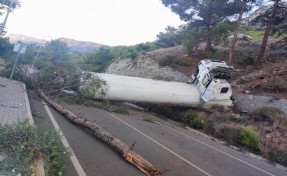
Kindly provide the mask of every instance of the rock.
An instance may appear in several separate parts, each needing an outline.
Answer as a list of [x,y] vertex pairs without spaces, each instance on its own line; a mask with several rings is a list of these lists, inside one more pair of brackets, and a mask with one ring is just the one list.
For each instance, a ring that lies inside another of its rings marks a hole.
[[232,119],[237,120],[241,120],[245,118],[243,117],[238,114],[234,114],[234,112],[231,116]]
[[230,145],[229,147],[235,150],[239,150],[239,148],[235,146]]
[[265,132],[270,133],[274,130],[273,129],[272,127],[265,127],[264,130]]
[[267,133],[266,138],[269,139],[273,137],[273,134],[271,133],[269,134],[268,135]]
[[266,96],[257,96],[249,94],[244,94],[234,93],[233,95],[233,99],[234,97],[236,101],[235,106],[235,110],[237,110],[239,112],[245,112],[243,111],[251,112],[259,108],[264,107],[275,107],[280,109],[284,115],[287,115],[287,100],[285,99],[274,99],[274,97]]
[[281,134],[279,132],[275,132],[275,136],[279,138],[280,136],[281,138]]
[[147,78],[165,80],[169,81],[186,82],[190,79],[189,78],[188,76],[182,73],[173,70],[169,67],[160,67],[158,63],[153,59],[147,56],[141,56],[133,60],[131,59],[120,59],[115,61],[107,68],[106,73],[128,76],[130,76]]
[[2,154],[0,154],[0,162],[4,160],[6,157],[7,159],[7,156]]
[[250,91],[246,90],[244,91],[246,94],[250,94],[252,92]]

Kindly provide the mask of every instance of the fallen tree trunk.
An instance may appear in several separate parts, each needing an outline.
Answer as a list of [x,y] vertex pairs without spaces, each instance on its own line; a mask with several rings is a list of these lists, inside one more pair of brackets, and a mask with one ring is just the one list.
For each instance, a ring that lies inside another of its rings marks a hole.
[[64,108],[44,94],[41,90],[38,90],[37,93],[40,97],[46,101],[46,102],[60,113],[65,116],[71,121],[76,124],[80,125],[88,129],[99,139],[103,141],[111,147],[121,154],[122,157],[136,167],[141,171],[148,176],[161,176],[164,171],[165,170],[160,170],[155,167],[150,163],[130,149],[131,148],[119,139],[113,136],[96,124],[89,121],[81,118],[70,111]]

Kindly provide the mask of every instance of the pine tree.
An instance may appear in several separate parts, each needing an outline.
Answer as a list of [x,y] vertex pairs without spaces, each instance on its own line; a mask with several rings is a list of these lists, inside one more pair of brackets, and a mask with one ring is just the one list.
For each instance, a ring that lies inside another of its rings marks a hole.
[[181,20],[187,22],[187,29],[196,32],[200,32],[204,35],[204,39],[206,43],[205,51],[212,51],[212,41],[214,40],[212,37],[212,32],[213,28],[217,26],[218,24],[228,20],[228,17],[238,13],[241,8],[241,2],[237,1],[223,0],[191,0],[162,0],[162,2],[165,6],[170,8],[173,12],[179,15]]

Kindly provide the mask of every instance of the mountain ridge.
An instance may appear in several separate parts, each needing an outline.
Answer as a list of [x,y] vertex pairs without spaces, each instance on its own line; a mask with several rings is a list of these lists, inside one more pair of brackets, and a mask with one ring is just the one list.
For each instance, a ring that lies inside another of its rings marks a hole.
[[[110,46],[94,42],[88,41],[81,41],[73,39],[62,37],[61,37],[56,40],[59,40],[67,44],[71,51],[78,52],[91,52],[96,50],[100,48],[101,47],[110,47]],[[29,35],[19,34],[8,33],[4,36],[8,38],[9,38],[10,43],[21,42],[25,43],[29,45],[43,45],[48,42],[50,42],[47,40],[39,39],[35,37],[27,36]]]

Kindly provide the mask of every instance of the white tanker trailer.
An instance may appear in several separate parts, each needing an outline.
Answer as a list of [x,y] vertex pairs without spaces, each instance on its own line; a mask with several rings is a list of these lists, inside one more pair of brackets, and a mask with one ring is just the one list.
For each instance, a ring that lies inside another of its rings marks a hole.
[[91,73],[95,76],[105,81],[107,85],[107,90],[105,95],[94,94],[94,98],[99,99],[133,102],[155,103],[181,106],[216,105],[231,106],[233,102],[231,99],[232,92],[230,84],[227,81],[229,72],[232,67],[228,66],[224,61],[217,61],[203,60],[198,64],[196,73],[192,77],[190,83],[173,82],[126,76],[98,73]]

